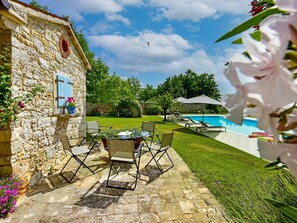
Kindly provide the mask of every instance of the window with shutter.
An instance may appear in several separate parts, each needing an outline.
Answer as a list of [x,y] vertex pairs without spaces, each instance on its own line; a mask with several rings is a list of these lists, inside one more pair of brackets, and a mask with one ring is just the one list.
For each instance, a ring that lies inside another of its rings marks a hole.
[[57,98],[58,106],[64,106],[66,101],[68,97],[73,97],[73,84],[72,80],[66,77],[61,75],[57,75]]

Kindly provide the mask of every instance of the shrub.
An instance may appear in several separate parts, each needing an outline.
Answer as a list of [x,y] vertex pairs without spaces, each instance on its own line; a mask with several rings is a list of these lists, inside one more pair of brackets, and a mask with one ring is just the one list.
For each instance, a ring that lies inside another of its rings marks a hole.
[[142,108],[140,104],[137,100],[135,100],[128,98],[124,98],[122,99],[121,99],[114,105],[113,110],[110,114],[122,117],[141,117],[142,115]]
[[9,177],[0,178],[0,218],[6,217],[8,213],[12,213],[15,210],[16,206],[16,200],[18,196],[19,192],[19,190],[18,189],[21,184],[21,180],[18,177],[14,176],[7,176]]
[[119,116],[124,117],[132,117],[132,111],[129,109],[121,109],[123,110],[119,111],[118,115],[119,113]]
[[162,109],[161,108],[161,107],[157,105],[151,105],[153,104],[149,105],[148,106],[146,109],[146,113],[149,115],[158,115],[160,114]]

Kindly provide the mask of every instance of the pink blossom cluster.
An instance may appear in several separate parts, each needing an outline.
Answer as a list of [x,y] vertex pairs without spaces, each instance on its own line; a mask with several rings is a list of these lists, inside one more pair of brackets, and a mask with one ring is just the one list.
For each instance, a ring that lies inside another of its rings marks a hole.
[[72,103],[70,102],[75,102],[75,99],[72,97],[68,97],[67,101],[65,102]]
[[18,189],[21,184],[20,180],[16,177],[15,176],[11,176],[6,178],[0,179],[0,218],[3,217],[4,217],[9,213],[13,212],[15,210],[16,206],[16,200],[19,193]]
[[[278,141],[280,132],[290,130],[294,139],[285,143],[276,145],[279,151],[279,157],[291,170],[293,174],[297,177],[297,108],[296,104],[297,100],[297,88],[293,78],[293,73],[296,72],[289,69],[289,62],[284,59],[288,51],[288,47],[290,43],[297,45],[297,0],[275,0],[277,8],[287,13],[270,15],[259,24],[259,29],[261,37],[260,42],[250,37],[242,38],[245,47],[249,57],[241,54],[234,55],[229,62],[228,66],[225,70],[225,75],[232,84],[236,90],[236,93],[229,95],[225,102],[225,106],[229,111],[229,119],[236,123],[241,124],[244,116],[252,116],[258,118],[258,127],[263,130],[274,135],[275,141]],[[252,78],[251,82],[242,82],[244,76]]]

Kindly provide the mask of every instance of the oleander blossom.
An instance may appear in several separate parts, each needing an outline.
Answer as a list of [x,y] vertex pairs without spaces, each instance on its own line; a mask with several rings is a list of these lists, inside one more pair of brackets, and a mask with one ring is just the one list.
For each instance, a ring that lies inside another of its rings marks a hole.
[[[259,25],[259,29],[261,40],[257,41],[250,37],[241,38],[249,56],[238,54],[232,57],[224,73],[236,90],[236,93],[229,95],[225,101],[225,107],[229,110],[228,118],[232,121],[238,124],[242,124],[243,117],[247,115],[251,115],[258,118],[258,127],[266,132],[273,133],[276,142],[279,138],[279,134],[285,131],[289,131],[292,137],[283,144],[276,144],[279,152],[279,157],[288,167],[297,178],[297,88],[294,82],[294,73],[296,73],[296,69],[291,67],[290,58],[288,55],[289,50],[296,52],[297,36],[297,0],[276,0],[276,7],[283,11],[283,14],[271,15],[264,19]],[[246,76],[253,77],[253,81],[246,83],[241,83],[241,75]]]

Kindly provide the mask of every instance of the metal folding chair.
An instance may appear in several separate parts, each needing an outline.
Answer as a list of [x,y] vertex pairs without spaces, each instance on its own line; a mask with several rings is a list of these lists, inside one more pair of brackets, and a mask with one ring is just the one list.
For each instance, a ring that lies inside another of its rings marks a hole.
[[[116,188],[122,189],[133,190],[136,188],[138,178],[140,177],[139,167],[141,155],[141,149],[143,144],[140,144],[138,148],[135,151],[135,145],[134,140],[129,140],[111,139],[107,139],[107,143],[110,162],[110,168],[107,180],[107,187]],[[115,180],[110,180],[111,174],[112,169],[114,169],[117,177],[119,173],[118,169],[123,170],[123,168],[118,168],[121,166],[118,164],[131,164],[136,166],[136,174],[135,181],[130,184],[132,185],[128,187],[127,185],[125,186],[121,186],[123,183],[128,184],[131,182],[125,182],[121,181],[119,186],[119,182],[120,181],[116,181],[117,185],[115,185],[115,181]],[[114,181],[113,182],[114,185],[110,185],[110,181]],[[132,187],[133,183],[135,187]]]
[[[171,147],[173,138],[173,133],[175,132],[172,132],[168,133],[163,133],[161,142],[159,142],[156,148],[154,147],[149,147],[149,150],[152,156],[151,160],[146,164],[145,168],[153,161],[155,161],[156,164],[161,173],[163,173],[174,167],[174,164],[167,151]],[[159,161],[165,154],[166,154],[171,164],[171,166],[165,170],[164,171]],[[155,151],[154,153],[152,152]],[[159,156],[158,158],[156,157]]]
[[[142,128],[141,126],[142,131],[146,131],[150,134],[147,136],[143,137],[144,140],[147,147],[149,147],[148,143],[146,142],[148,141],[150,141],[150,147],[154,141],[155,131],[155,123],[153,122],[142,122]],[[159,140],[159,136],[157,135],[156,136]],[[149,140],[148,139],[149,137]]]
[[[95,141],[95,148],[96,146],[98,150],[100,153],[99,147],[101,143],[101,142],[98,141],[98,138],[100,141],[100,137],[103,136],[105,135],[103,134],[110,132],[110,130],[113,128],[110,126],[100,126],[98,121],[90,121],[88,122],[87,123],[87,134],[94,143]],[[107,130],[103,131],[103,129],[104,128]]]
[[[70,157],[60,172],[60,175],[69,183],[70,183],[80,168],[82,166],[86,168],[92,172],[94,174],[96,173],[90,169],[84,162],[88,156],[95,145],[95,143],[92,143],[88,145],[83,145],[71,146],[67,135],[65,134],[67,133],[59,132],[59,136],[63,146],[63,150],[64,149],[66,153],[70,155]],[[72,157],[74,159],[79,163],[79,165],[72,177],[71,177],[69,181],[62,173],[65,168],[68,164]],[[85,155],[85,156],[82,160],[79,158],[77,157],[80,155]]]

